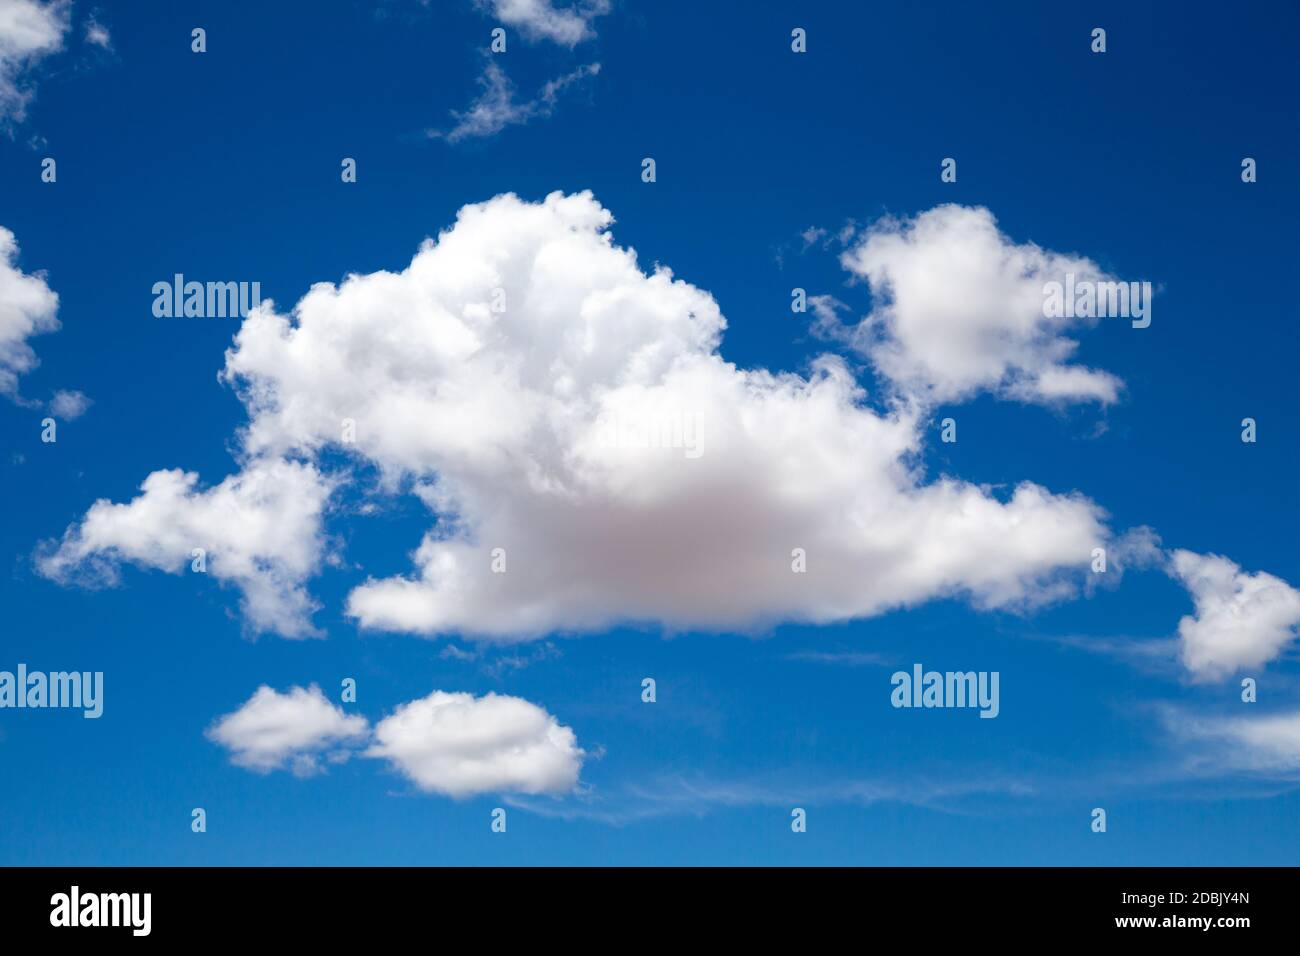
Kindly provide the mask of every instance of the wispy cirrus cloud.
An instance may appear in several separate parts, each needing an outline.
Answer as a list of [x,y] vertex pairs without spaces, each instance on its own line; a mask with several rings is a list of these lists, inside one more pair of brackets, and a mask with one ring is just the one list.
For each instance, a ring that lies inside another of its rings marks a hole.
[[1284,779],[1300,782],[1300,711],[1295,710],[1248,714],[1215,713],[1182,705],[1163,705],[1158,708],[1166,733],[1184,748],[1187,772],[1200,776],[1215,776],[1247,772],[1271,779]]
[[615,791],[581,790],[563,801],[536,801],[514,794],[508,803],[542,816],[566,819],[589,819],[617,826],[667,816],[706,816],[721,809],[743,807],[804,808],[841,805],[867,806],[894,803],[927,808],[937,812],[963,814],[984,797],[1028,798],[1036,795],[1036,787],[1020,778],[994,773],[959,778],[919,777],[911,781],[890,777],[811,781],[777,773],[762,781],[740,779],[726,780],[670,774],[648,784],[630,784]]
[[600,70],[599,62],[585,65],[545,84],[533,98],[520,101],[516,88],[503,69],[489,58],[479,79],[480,94],[465,111],[453,111],[454,126],[446,130],[430,129],[426,134],[431,138],[442,138],[451,143],[493,136],[510,126],[527,124],[535,119],[547,117],[554,113],[564,93],[596,76]]
[[505,25],[518,28],[527,40],[545,40],[570,47],[595,37],[594,20],[609,13],[611,9],[610,0],[584,0],[558,5],[552,0],[476,0],[476,6]]
[[895,658],[879,653],[855,650],[842,651],[801,650],[784,655],[784,659],[794,661],[824,664],[834,666],[858,667],[877,666],[892,666],[897,662]]

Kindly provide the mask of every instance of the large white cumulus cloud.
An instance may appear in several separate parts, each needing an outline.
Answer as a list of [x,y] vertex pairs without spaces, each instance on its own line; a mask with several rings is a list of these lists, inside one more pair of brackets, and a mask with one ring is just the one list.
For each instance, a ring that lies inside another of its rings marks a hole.
[[[364,626],[430,634],[457,632],[508,638],[642,620],[674,627],[741,628],[776,620],[836,621],[947,594],[967,594],[982,605],[1005,606],[1056,594],[1062,570],[1086,568],[1091,548],[1108,538],[1099,511],[1091,502],[1024,484],[1003,500],[952,478],[925,484],[909,459],[921,444],[916,410],[875,411],[840,361],[823,357],[808,378],[735,368],[716,351],[725,322],[713,297],[660,268],[644,274],[633,252],[612,244],[609,214],[589,194],[556,195],[534,204],[509,195],[463,209],[454,228],[424,246],[404,272],[372,274],[314,287],[288,317],[265,307],[243,323],[225,369],[251,409],[245,445],[254,456],[311,455],[339,442],[341,421],[355,421],[355,443],[344,446],[394,479],[412,479],[441,521],[420,543],[410,576],[369,581],[351,594],[349,610]],[[794,548],[808,554],[808,573],[791,573]],[[492,550],[505,549],[506,573],[493,573]]]

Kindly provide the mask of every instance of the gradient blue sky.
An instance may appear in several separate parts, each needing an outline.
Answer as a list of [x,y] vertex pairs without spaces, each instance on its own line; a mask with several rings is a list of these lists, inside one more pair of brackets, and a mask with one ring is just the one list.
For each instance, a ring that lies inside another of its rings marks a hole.
[[[229,446],[245,412],[218,378],[234,321],[154,319],[150,286],[173,275],[260,279],[264,295],[287,307],[315,282],[406,265],[422,239],[450,225],[460,207],[509,190],[534,201],[554,190],[590,190],[616,217],[614,240],[714,295],[730,323],[721,350],[736,364],[799,372],[826,347],[789,308],[791,286],[835,295],[863,315],[871,303],[827,249],[803,249],[802,231],[955,203],[988,206],[1011,239],[1089,256],[1112,272],[1159,286],[1150,329],[1107,320],[1082,337],[1081,359],[1125,379],[1124,399],[1110,408],[1047,409],[986,397],[955,407],[961,441],[924,448],[929,469],[992,485],[1028,479],[1097,500],[1119,528],[1150,524],[1168,545],[1227,555],[1244,567],[1297,583],[1294,272],[1297,175],[1295,7],[1282,3],[843,4],[616,2],[577,48],[513,40],[505,63],[522,94],[591,61],[601,73],[533,123],[453,144],[423,135],[472,99],[492,21],[467,0],[297,3],[135,2],[95,7],[77,0],[66,48],[29,73],[37,95],[0,145],[0,224],[16,233],[24,271],[42,270],[60,298],[61,332],[32,339],[42,365],[22,379],[24,395],[79,387],[95,404],[42,445],[38,411],[0,402],[4,488],[1,666],[105,671],[105,714],[0,710],[0,864],[1294,864],[1300,832],[1296,769],[1244,772],[1208,764],[1157,717],[1166,705],[1209,716],[1241,712],[1236,680],[1194,685],[1160,647],[1192,607],[1187,592],[1159,571],[1129,571],[1120,586],[1024,615],[977,611],[956,598],[845,625],[781,626],[750,636],[617,630],[444,658],[445,640],[361,632],[342,611],[347,592],[367,576],[404,573],[426,523],[413,499],[375,517],[330,519],[349,562],[311,581],[325,640],[248,639],[234,593],[210,580],[125,568],[119,588],[66,589],[36,574],[31,555],[102,497],[124,502],[152,470],[182,466],[215,483],[236,468]],[[344,676],[359,681],[358,711],[373,720],[432,689],[507,693],[541,704],[587,748],[583,798],[424,795],[378,761],[355,759],[310,779],[238,769],[203,731],[262,685],[337,687]],[[1001,671],[1001,715],[891,709],[889,674],[912,666]],[[1290,652],[1261,669],[1259,715],[1300,707],[1300,673]],[[112,51],[85,45],[78,27],[93,13],[111,31]],[[489,832],[492,807],[511,807],[508,834]],[[358,158],[358,184],[339,183],[342,156]],[[808,833],[790,833],[790,807],[808,808]],[[40,183],[39,160],[57,157],[58,184]],[[1241,157],[1258,158],[1259,183],[1240,182]],[[191,27],[207,28],[209,53],[190,53]],[[1108,29],[1108,53],[1088,52],[1092,27]],[[808,29],[809,53],[789,52],[793,26]],[[959,182],[940,183],[939,161],[958,158]],[[1243,416],[1260,422],[1256,445],[1238,440]],[[657,678],[659,702],[640,702],[641,677]],[[1090,833],[1089,810],[1108,810],[1108,833]],[[207,809],[208,833],[190,833],[190,809]],[[640,182],[641,157],[656,157],[658,182]]]

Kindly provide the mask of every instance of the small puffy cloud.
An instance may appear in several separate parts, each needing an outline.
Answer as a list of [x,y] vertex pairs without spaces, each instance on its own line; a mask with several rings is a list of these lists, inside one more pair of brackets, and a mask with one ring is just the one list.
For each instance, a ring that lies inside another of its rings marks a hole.
[[1196,679],[1209,680],[1222,678],[1244,668],[1260,666],[1276,658],[1300,630],[1300,592],[1275,576],[1263,572],[1249,574],[1228,558],[1179,550],[1171,554],[1170,573],[1187,588],[1194,602],[1194,613],[1180,619],[1181,659]]
[[800,233],[802,244],[801,252],[806,251],[814,245],[821,243],[828,236],[828,231],[824,228],[810,226]]
[[206,732],[209,739],[229,750],[234,764],[263,773],[288,766],[297,775],[308,775],[319,770],[321,758],[331,761],[347,757],[346,744],[354,744],[366,737],[369,727],[365,717],[349,715],[326,699],[319,687],[313,684],[309,688],[293,687],[283,694],[264,684],[237,710],[218,719]]
[[422,790],[460,798],[482,793],[562,794],[576,788],[585,752],[578,747],[575,734],[539,706],[520,698],[490,693],[478,699],[467,693],[434,692],[427,697],[402,705],[375,726],[373,743],[364,754],[385,759]]
[[87,43],[108,51],[112,51],[112,43],[109,30],[92,16],[85,24],[85,39]]
[[80,417],[87,411],[93,402],[84,393],[74,390],[57,390],[48,406],[49,412],[57,418],[70,421]]
[[24,83],[24,74],[42,59],[61,50],[70,24],[70,3],[65,0],[5,0],[0,5],[0,127],[23,120],[33,94],[29,86]]
[[38,553],[37,570],[59,581],[90,580],[113,584],[121,561],[179,574],[191,565],[195,548],[205,551],[206,573],[241,590],[244,616],[256,629],[274,631],[289,638],[315,635],[309,618],[315,606],[303,584],[317,568],[322,547],[321,516],[332,486],[313,465],[279,460],[257,460],[211,489],[199,490],[197,474],[176,469],[152,472],[141,486],[141,494],[125,505],[98,500],[79,523],[68,529],[61,542],[48,544]]
[[558,6],[551,0],[476,0],[479,7],[505,25],[518,28],[528,40],[545,39],[567,47],[572,47],[596,35],[591,23],[595,18],[608,14],[611,8],[610,0],[586,0]]
[[59,297],[48,286],[42,273],[26,274],[16,266],[19,250],[14,233],[0,226],[0,393],[15,401],[18,397],[18,377],[36,367],[38,360],[27,339],[35,335],[57,331],[61,327],[57,317]]
[[523,125],[534,119],[548,117],[555,111],[561,95],[571,87],[597,75],[600,69],[599,62],[582,66],[565,75],[547,82],[532,100],[521,102],[517,98],[515,86],[495,60],[489,59],[479,80],[480,94],[465,112],[452,112],[456,124],[447,132],[432,130],[427,134],[432,138],[444,137],[448,142],[455,143],[467,139],[482,138],[494,135],[511,125]]
[[840,259],[844,267],[870,284],[874,309],[860,325],[842,331],[871,361],[877,370],[905,395],[932,402],[959,401],[985,390],[1026,402],[1115,401],[1123,384],[1113,374],[1069,363],[1079,343],[1063,334],[1070,328],[1093,320],[1046,316],[1044,286],[1073,273],[1078,281],[1110,281],[1090,259],[1045,251],[1033,243],[1017,244],[1001,233],[989,210],[947,204],[908,219],[884,219],[862,233]]
[[[25,274],[17,265],[19,249],[14,233],[0,226],[0,395],[23,407],[39,408],[42,403],[23,398],[20,393],[19,377],[40,365],[39,360],[27,340],[33,336],[58,331],[61,325],[57,317],[59,298],[47,283],[44,273]],[[66,420],[77,418],[90,406],[91,400],[81,392],[73,390],[58,390],[48,405],[49,413]]]

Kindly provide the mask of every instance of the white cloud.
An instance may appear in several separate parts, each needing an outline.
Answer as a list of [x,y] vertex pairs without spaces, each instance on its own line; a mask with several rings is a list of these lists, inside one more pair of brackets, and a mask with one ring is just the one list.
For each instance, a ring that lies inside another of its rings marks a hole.
[[572,47],[596,35],[591,23],[595,18],[609,13],[611,6],[609,0],[586,0],[558,7],[550,0],[477,0],[478,6],[488,12],[504,25],[519,28],[525,37],[530,40],[545,39],[565,46]]
[[11,231],[0,226],[0,394],[18,400],[18,377],[39,365],[38,360],[27,339],[35,335],[57,331],[61,327],[57,318],[58,296],[48,286],[42,273],[26,274],[16,266],[19,251],[15,236]]
[[[25,273],[17,266],[19,247],[13,233],[0,225],[0,395],[25,408],[39,408],[42,403],[24,398],[20,395],[19,378],[40,365],[39,360],[27,340],[38,335],[58,331],[61,325],[57,317],[59,297],[49,286],[43,272]],[[50,413],[69,421],[83,414],[92,401],[80,391],[58,390],[49,404]]]
[[945,204],[906,220],[886,219],[864,232],[841,258],[844,267],[870,283],[874,308],[861,324],[846,332],[880,372],[906,395],[934,402],[958,401],[988,389],[1021,401],[1052,402],[1071,400],[1114,402],[1123,384],[1112,374],[1068,363],[1078,343],[1062,334],[1072,325],[1086,324],[1091,320],[1045,317],[1044,285],[1073,273],[1078,281],[1106,281],[1110,279],[1089,259],[1046,251],[1031,243],[1016,244],[1002,234],[988,209]]
[[638,781],[614,791],[583,791],[571,800],[535,800],[513,797],[507,803],[542,816],[569,820],[588,819],[618,825],[667,816],[687,814],[698,817],[722,807],[809,807],[851,804],[867,806],[890,802],[922,807],[938,812],[965,812],[969,803],[989,797],[1030,798],[1039,792],[1037,786],[1026,779],[994,772],[978,772],[961,780],[950,773],[937,777],[891,774],[874,778],[810,779],[807,772],[793,773],[778,770],[758,779],[706,779],[694,774],[666,773],[648,781]]
[[82,416],[89,408],[93,401],[80,391],[72,390],[57,390],[48,406],[50,414],[64,420],[73,420]]
[[286,637],[306,637],[315,634],[309,619],[315,606],[303,584],[317,569],[322,548],[321,513],[332,486],[313,465],[279,460],[256,460],[212,489],[198,490],[198,474],[174,469],[153,472],[141,486],[141,494],[126,505],[97,500],[79,524],[70,527],[57,547],[49,546],[38,557],[38,570],[55,580],[76,580],[86,570],[92,579],[114,583],[120,561],[175,573],[190,569],[193,549],[204,549],[207,574],[241,589],[243,613],[256,629],[274,631]]
[[466,111],[452,113],[456,123],[448,132],[429,130],[430,138],[444,137],[450,142],[496,135],[508,126],[525,124],[534,119],[551,116],[557,106],[560,95],[569,88],[599,73],[600,63],[586,65],[545,84],[534,99],[524,102],[518,101],[514,85],[496,61],[489,59],[478,81],[482,91]]
[[317,685],[308,688],[292,687],[282,694],[263,684],[238,710],[219,718],[207,732],[207,737],[232,752],[232,763],[263,773],[289,766],[297,775],[308,775],[319,770],[321,757],[333,761],[347,755],[339,746],[360,741],[367,736],[369,726],[365,717],[349,715],[326,699]]
[[805,252],[814,245],[821,244],[829,234],[825,228],[809,226],[799,234],[803,244],[800,252]]
[[402,705],[375,726],[374,741],[365,755],[389,760],[393,766],[423,790],[461,798],[481,793],[559,794],[576,788],[584,754],[570,728],[560,725],[556,719],[539,706],[519,698],[491,693],[478,699],[467,693],[434,692],[427,697]]
[[0,126],[13,122],[21,122],[25,117],[27,107],[33,95],[30,87],[23,82],[25,72],[43,58],[59,51],[69,27],[70,4],[64,0],[53,0],[43,3],[36,0],[5,0],[0,6]]
[[1274,778],[1293,777],[1300,771],[1300,711],[1286,711],[1256,716],[1208,714],[1177,706],[1168,705],[1157,708],[1167,734],[1182,744],[1189,758],[1187,769],[1195,775],[1202,776],[1244,771]]
[[1257,718],[1235,718],[1227,720],[1213,728],[1204,728],[1219,738],[1234,745],[1232,760],[1238,766],[1245,766],[1255,770],[1291,772],[1300,771],[1300,713],[1293,712]]
[[1171,555],[1171,573],[1190,591],[1196,612],[1179,620],[1178,631],[1182,642],[1181,659],[1195,677],[1208,680],[1222,678],[1244,668],[1257,667],[1275,659],[1300,630],[1300,593],[1281,579],[1266,573],[1247,574],[1227,558],[1178,550]]
[[263,684],[241,708],[216,720],[206,736],[231,752],[233,764],[263,773],[286,767],[302,777],[320,771],[322,764],[342,761],[369,742],[365,756],[383,759],[424,791],[460,798],[480,793],[561,794],[575,790],[585,753],[578,745],[574,733],[537,705],[520,698],[490,693],[478,699],[467,693],[432,692],[429,696],[399,705],[391,715],[378,722],[372,731],[366,718],[348,713],[325,698],[319,686],[293,687],[283,694]]
[[86,42],[106,50],[112,51],[112,43],[110,34],[108,29],[92,16],[85,24],[85,36]]

